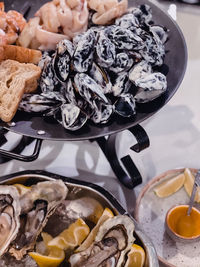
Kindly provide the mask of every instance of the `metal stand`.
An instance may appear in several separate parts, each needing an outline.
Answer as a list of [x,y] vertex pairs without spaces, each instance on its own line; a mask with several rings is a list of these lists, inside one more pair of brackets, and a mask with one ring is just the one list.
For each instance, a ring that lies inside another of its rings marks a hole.
[[[133,161],[129,155],[123,157],[119,160],[117,156],[116,147],[116,140],[117,134],[114,134],[107,137],[109,138],[102,137],[91,140],[92,141],[96,141],[106,157],[113,171],[120,182],[127,188],[132,189],[136,186],[142,183],[142,178],[140,173]],[[21,161],[28,162],[33,161],[37,159],[39,155],[42,143],[42,139],[36,139],[26,136],[22,136],[20,141],[15,148],[10,151],[5,150],[0,148],[0,164],[7,162],[12,159],[20,160]],[[137,125],[128,129],[133,135],[137,139],[137,144],[129,148],[137,153],[138,153],[148,147],[149,147],[150,143],[148,136],[144,129],[139,125]],[[36,141],[35,147],[32,155],[22,155],[21,153],[24,149],[27,146],[34,141],[35,139]],[[7,141],[5,135],[8,131],[3,128],[0,128],[0,146],[4,145]]]
[[[132,189],[136,186],[142,183],[142,178],[140,173],[130,156],[130,155],[125,156],[121,158],[121,163],[117,156],[116,149],[116,140],[117,134],[113,134],[108,137],[108,139],[104,138],[106,137],[101,137],[94,140],[98,143],[98,144],[109,162],[113,171],[120,182],[126,187],[130,189]],[[137,141],[137,144],[129,148],[137,153],[138,153],[148,147],[149,147],[150,143],[148,136],[144,129],[139,125],[137,125],[133,127],[128,129],[135,137]]]
[[[21,161],[28,162],[33,161],[37,159],[39,155],[42,143],[42,140],[40,139],[36,139],[30,137],[24,136],[23,135],[20,141],[15,147],[15,148],[10,151],[5,150],[0,148],[0,164],[6,163],[12,159],[20,160]],[[33,142],[35,140],[36,140],[36,142],[34,150],[32,155],[27,155],[29,156],[23,155],[21,153],[25,148],[27,146]],[[0,146],[4,145],[8,140],[6,139],[5,135],[8,131],[6,129],[2,128],[0,128]]]

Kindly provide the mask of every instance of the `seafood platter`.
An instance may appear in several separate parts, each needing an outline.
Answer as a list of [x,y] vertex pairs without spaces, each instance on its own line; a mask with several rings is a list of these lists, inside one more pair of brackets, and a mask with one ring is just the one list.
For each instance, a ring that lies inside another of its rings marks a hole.
[[[54,0],[52,1],[34,1],[34,4],[26,1],[6,1],[5,6],[1,1],[1,12],[5,20],[0,32],[1,53],[0,78],[1,84],[0,93],[10,91],[8,96],[0,95],[0,115],[1,121],[0,125],[11,131],[36,138],[60,140],[77,140],[90,139],[111,134],[132,127],[151,116],[167,103],[179,87],[184,75],[187,59],[187,53],[184,38],[180,30],[174,21],[160,9],[149,1],[113,0]],[[16,85],[19,89],[17,96],[15,91]]]
[[[0,223],[1,227],[0,236],[0,266],[27,266],[40,267],[73,266],[144,266],[155,267],[159,266],[154,248],[149,240],[140,228],[138,224],[122,207],[113,196],[104,189],[96,185],[80,181],[41,171],[24,171],[7,176],[1,177],[0,190]],[[131,255],[135,250],[140,257],[140,265],[134,265],[134,259]]]

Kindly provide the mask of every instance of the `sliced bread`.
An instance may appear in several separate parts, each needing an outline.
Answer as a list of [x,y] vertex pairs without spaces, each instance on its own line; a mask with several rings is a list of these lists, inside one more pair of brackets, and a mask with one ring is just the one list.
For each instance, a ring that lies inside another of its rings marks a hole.
[[41,69],[33,64],[29,63],[28,64],[22,63],[12,60],[4,60],[0,65],[0,119],[6,122],[11,121],[15,114],[24,93],[29,93],[34,91],[37,87],[37,81],[40,76]]

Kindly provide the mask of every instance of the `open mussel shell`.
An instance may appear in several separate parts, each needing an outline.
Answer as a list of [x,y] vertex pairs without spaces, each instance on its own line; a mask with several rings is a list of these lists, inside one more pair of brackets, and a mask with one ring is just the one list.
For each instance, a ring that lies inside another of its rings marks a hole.
[[81,109],[77,106],[72,103],[67,103],[69,104],[63,104],[60,108],[60,109],[56,115],[56,117],[57,121],[61,123],[65,129],[72,131],[75,131],[83,127],[83,126],[87,121],[87,115],[81,111]]
[[17,190],[14,186],[2,186],[1,184],[0,189],[0,256],[2,256],[7,250],[10,244],[15,238],[18,232],[20,225],[20,221],[19,216],[21,212],[21,209],[19,199],[19,194]]
[[133,116],[136,112],[136,109],[135,100],[133,96],[133,95],[126,93],[128,94],[122,94],[116,102],[115,105],[115,112],[121,116],[124,117],[129,117]]
[[24,111],[30,113],[40,113],[45,114],[53,110],[54,110],[61,105],[64,100],[65,102],[65,100],[62,95],[58,92],[47,92],[49,93],[33,94],[25,94],[22,99],[22,100],[19,105],[19,110]]
[[77,73],[74,78],[74,82],[79,94],[92,106],[93,106],[93,102],[96,97],[102,100],[103,102],[108,103],[108,100],[104,94],[102,89],[100,85],[96,84],[98,83],[88,75],[84,73]]
[[61,82],[65,82],[67,80],[70,70],[70,63],[74,53],[74,47],[72,43],[68,40],[65,39],[65,40],[60,41],[57,46],[55,55],[53,59],[53,65],[54,71],[57,77]]
[[94,107],[94,112],[90,118],[94,123],[98,124],[99,123],[103,123],[101,124],[108,122],[114,110],[114,108],[112,104],[106,104],[103,102],[96,99],[95,104],[94,102],[95,109]]
[[97,84],[101,86],[102,89],[104,94],[106,94],[112,92],[112,85],[110,81],[110,78],[108,74],[105,69],[101,67],[97,64],[94,62],[89,72],[89,76],[94,80],[95,80]]
[[135,97],[136,102],[140,103],[144,103],[152,100],[158,97],[166,91],[167,87],[167,83],[166,76],[161,73],[157,72],[156,72],[140,78],[135,81],[135,85],[139,88],[139,90]]

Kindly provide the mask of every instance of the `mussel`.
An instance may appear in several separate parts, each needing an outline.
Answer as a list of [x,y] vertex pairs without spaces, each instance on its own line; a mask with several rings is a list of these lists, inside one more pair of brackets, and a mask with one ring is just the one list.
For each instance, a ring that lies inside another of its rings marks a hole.
[[75,131],[79,129],[86,123],[87,119],[87,115],[81,111],[81,109],[77,106],[71,103],[67,103],[69,104],[63,104],[60,108],[61,116],[62,120],[60,121],[64,128],[71,131]]
[[104,33],[104,31],[101,31],[100,34],[96,47],[97,61],[97,62],[100,66],[108,68],[109,67],[113,64],[116,56],[116,50],[115,45]]
[[81,73],[84,72],[88,71],[88,70],[92,64],[93,60],[94,50],[95,39],[95,35],[93,31],[89,30],[81,35],[80,36],[79,41],[76,46],[73,58],[73,66],[74,70]]
[[135,81],[135,85],[139,88],[139,90],[135,97],[136,102],[144,103],[152,100],[156,98],[166,91],[167,87],[167,81],[165,75],[161,74],[163,73],[154,72],[154,73],[148,75],[140,78]]
[[134,99],[133,95],[126,93],[128,94],[122,94],[116,102],[115,105],[115,112],[119,114],[120,116],[125,117],[133,117],[131,116],[135,115],[136,111],[135,99]]
[[56,75],[58,79],[62,82],[66,82],[67,79],[70,71],[70,63],[74,53],[74,48],[72,42],[69,41],[69,40],[63,39],[65,40],[60,41],[57,46],[55,55],[53,59],[53,67]]

